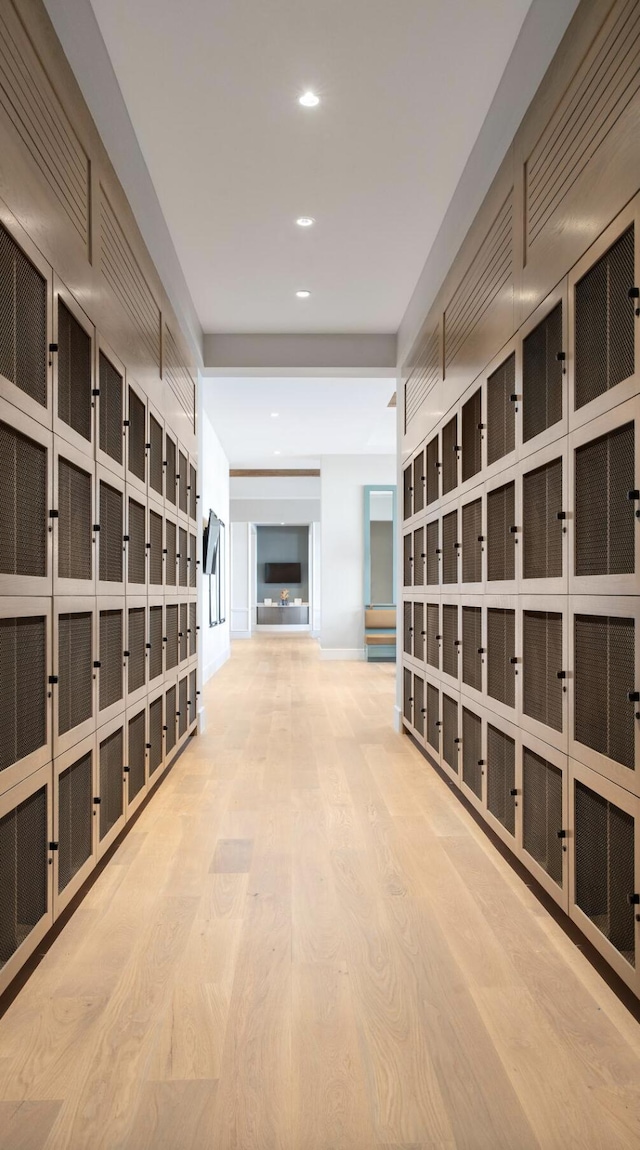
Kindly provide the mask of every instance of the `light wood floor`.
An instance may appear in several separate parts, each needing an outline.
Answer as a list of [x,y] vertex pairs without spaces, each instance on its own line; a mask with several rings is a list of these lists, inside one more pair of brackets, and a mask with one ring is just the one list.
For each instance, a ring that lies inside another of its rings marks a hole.
[[611,1150],[640,1147],[640,1028],[509,867],[408,740],[392,732],[393,667],[321,662],[309,637],[263,636],[235,646],[232,660],[206,690],[209,729],[184,754],[0,1024],[0,1148],[4,1150],[365,1150],[375,1147],[451,1150]]

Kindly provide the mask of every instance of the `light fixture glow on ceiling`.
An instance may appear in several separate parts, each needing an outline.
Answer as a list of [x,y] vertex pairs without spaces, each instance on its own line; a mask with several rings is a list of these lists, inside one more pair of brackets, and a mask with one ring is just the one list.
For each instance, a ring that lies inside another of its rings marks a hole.
[[277,412],[271,412],[271,418],[277,418],[279,417],[279,413]]
[[282,451],[276,450],[274,451],[274,455],[280,455]]
[[318,105],[320,101],[318,96],[314,93],[310,91],[306,91],[299,99],[300,104],[305,107],[314,107]]
[[310,297],[311,293],[308,289],[301,289],[296,292],[296,296],[301,299],[305,299]]
[[314,218],[305,216],[297,218],[296,222],[299,227],[304,228],[312,227],[315,222]]

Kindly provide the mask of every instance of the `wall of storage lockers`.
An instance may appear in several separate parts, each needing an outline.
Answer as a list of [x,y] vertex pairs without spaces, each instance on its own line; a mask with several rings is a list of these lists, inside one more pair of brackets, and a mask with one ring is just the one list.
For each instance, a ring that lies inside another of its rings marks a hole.
[[4,989],[111,845],[195,728],[198,642],[196,616],[198,524],[194,373],[178,325],[98,136],[41,5],[0,0],[0,626],[0,991]]
[[405,727],[636,993],[640,993],[640,518],[640,217],[638,132],[640,128],[640,5],[621,0],[610,4],[583,3],[410,354],[404,371],[401,412],[405,430],[401,480],[404,500],[402,703]]

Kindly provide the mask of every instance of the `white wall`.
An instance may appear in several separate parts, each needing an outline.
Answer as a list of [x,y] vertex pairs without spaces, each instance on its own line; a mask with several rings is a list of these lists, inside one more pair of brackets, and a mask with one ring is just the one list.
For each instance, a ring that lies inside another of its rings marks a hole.
[[364,652],[364,486],[396,483],[396,455],[356,455],[351,456],[324,456],[321,463],[321,594],[322,602],[320,636],[321,656],[332,659],[363,659]]
[[256,531],[249,522],[233,522],[231,526],[230,536],[231,544],[231,633],[234,638],[250,638],[252,630],[254,614],[252,604],[255,598],[255,566],[253,540]]
[[[205,397],[199,420],[200,500],[201,527],[207,521],[210,509],[226,524],[226,568],[224,581],[226,592],[225,623],[209,627],[209,579],[203,573],[200,584],[201,591],[199,608],[200,630],[200,666],[202,683],[212,676],[228,658],[230,653],[229,568],[230,544],[229,501],[229,466],[227,458],[215,432],[211,411],[207,407]],[[202,532],[200,532],[200,556],[202,553]],[[206,389],[200,388],[201,397]]]

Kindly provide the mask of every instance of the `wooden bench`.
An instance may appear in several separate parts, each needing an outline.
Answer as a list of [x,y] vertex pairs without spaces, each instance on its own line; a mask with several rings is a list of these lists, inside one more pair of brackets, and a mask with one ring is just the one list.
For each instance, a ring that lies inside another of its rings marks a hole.
[[396,661],[396,607],[367,607],[365,611],[365,656],[367,661]]

